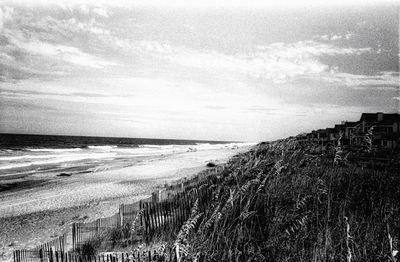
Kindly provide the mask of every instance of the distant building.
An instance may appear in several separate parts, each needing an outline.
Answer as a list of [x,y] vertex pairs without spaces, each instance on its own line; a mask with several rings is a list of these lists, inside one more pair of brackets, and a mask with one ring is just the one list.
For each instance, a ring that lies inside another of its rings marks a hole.
[[310,133],[298,135],[296,138],[300,141],[309,141],[321,145],[336,144],[339,138],[342,137],[341,139],[342,145],[355,146],[361,146],[365,144],[366,136],[371,137],[373,145],[380,147],[390,148],[394,148],[400,144],[399,137],[400,139],[400,114],[395,113],[393,114],[387,114],[380,112],[376,113],[363,113],[359,121],[353,122],[345,121],[340,124],[336,124],[334,128],[330,128],[314,130]]
[[339,133],[336,132],[335,128],[327,128],[326,131],[327,131],[328,143],[331,143],[337,140],[336,138],[337,134],[339,135]]
[[348,145],[352,144],[353,141],[352,140],[353,137],[356,133],[360,123],[358,122],[344,122],[344,138],[345,144],[349,144]]
[[376,113],[363,113],[360,119],[362,133],[366,133],[371,129],[373,136],[373,144],[384,147],[393,148],[397,146],[400,135],[400,114],[385,114],[381,112]]

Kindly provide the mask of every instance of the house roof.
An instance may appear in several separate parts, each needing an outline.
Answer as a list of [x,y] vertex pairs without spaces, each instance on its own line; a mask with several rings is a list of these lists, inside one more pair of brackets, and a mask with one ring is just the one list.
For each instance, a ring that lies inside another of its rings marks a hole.
[[360,121],[363,121],[373,123],[389,124],[394,124],[392,123],[400,121],[400,114],[394,113],[390,114],[386,114],[382,113],[383,118],[382,121],[378,121],[378,113],[363,113],[361,116]]
[[[353,121],[355,122],[349,121],[342,121],[342,124],[337,124],[333,127],[335,128],[330,128],[314,130],[307,134],[306,133],[307,137],[311,136],[314,134],[318,133],[322,134],[331,133],[338,133],[338,131],[343,131],[347,127],[354,128],[358,130],[357,126],[361,127],[360,125],[362,121],[365,121],[369,123],[380,125],[391,125],[396,122],[400,123],[400,114],[398,113],[394,113],[386,114],[378,112],[379,113],[362,113],[360,121]],[[382,121],[378,121],[378,114],[382,114]]]
[[360,121],[371,122],[378,122],[378,113],[362,113],[360,120]]

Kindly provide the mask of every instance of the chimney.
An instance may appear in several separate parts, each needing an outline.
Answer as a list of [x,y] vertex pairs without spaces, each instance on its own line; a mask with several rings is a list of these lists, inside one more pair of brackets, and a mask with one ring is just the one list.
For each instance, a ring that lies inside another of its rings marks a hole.
[[378,112],[377,115],[377,121],[379,122],[383,120],[383,115],[385,115],[381,112]]

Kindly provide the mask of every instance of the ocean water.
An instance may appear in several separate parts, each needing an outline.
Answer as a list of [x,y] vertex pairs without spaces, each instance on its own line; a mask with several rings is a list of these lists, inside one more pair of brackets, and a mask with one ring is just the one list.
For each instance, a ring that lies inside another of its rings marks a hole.
[[131,165],[144,160],[148,161],[154,158],[181,153],[202,150],[229,148],[235,148],[242,145],[242,143],[210,141],[157,139],[128,138],[94,137],[62,136],[38,135],[30,135],[0,134],[0,182],[18,179],[31,175],[50,174],[55,174],[70,175],[80,173],[94,172],[109,168],[116,165],[123,166]]

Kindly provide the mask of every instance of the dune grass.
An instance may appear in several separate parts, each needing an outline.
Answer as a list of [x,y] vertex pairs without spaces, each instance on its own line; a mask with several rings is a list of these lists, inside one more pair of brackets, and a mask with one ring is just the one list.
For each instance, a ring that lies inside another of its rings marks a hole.
[[[223,177],[222,183],[210,186],[214,188],[213,200],[207,210],[193,222],[193,216],[188,220],[192,226],[181,229],[186,233],[180,233],[174,243],[180,247],[176,251],[181,261],[396,261],[396,257],[400,232],[400,178],[398,165],[381,165],[377,162],[361,163],[355,159],[358,155],[371,156],[377,153],[369,148],[352,152],[337,145],[325,150],[309,143],[300,143],[292,139],[260,144],[254,150],[240,155],[230,161],[219,175]],[[353,158],[352,162],[347,161],[349,157]]]
[[[250,151],[236,156],[229,161],[220,172],[207,177],[209,183],[205,186],[213,190],[212,197],[205,208],[199,209],[199,202],[195,203],[189,218],[181,228],[171,228],[160,233],[148,244],[159,247],[157,261],[170,261],[174,256],[180,261],[363,261],[395,261],[399,246],[400,228],[400,188],[399,153],[395,151],[377,150],[367,145],[362,148],[345,149],[340,143],[325,148],[305,142],[301,143],[292,138],[273,142],[259,144]],[[98,236],[81,249],[81,253],[92,255],[100,251],[117,250],[126,247],[131,249],[140,244],[140,240],[136,241],[132,238],[137,234],[134,222],[125,227],[113,230],[104,235]],[[392,158],[389,163],[376,160],[368,160],[368,157],[379,158]],[[172,249],[175,256],[170,255]]]

